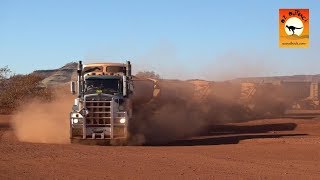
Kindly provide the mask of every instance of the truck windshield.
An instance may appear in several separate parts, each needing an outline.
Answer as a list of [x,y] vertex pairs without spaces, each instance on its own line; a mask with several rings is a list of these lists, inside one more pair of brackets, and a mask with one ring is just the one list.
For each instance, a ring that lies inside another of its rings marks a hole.
[[87,79],[86,82],[86,92],[89,93],[94,93],[98,91],[98,90],[102,92],[103,93],[116,93],[120,92],[121,87],[120,86],[121,84],[119,79]]

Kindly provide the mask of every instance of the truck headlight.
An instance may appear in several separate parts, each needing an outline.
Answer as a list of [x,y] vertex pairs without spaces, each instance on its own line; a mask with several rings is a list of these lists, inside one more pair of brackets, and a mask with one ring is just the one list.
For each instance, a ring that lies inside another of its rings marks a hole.
[[125,118],[121,118],[120,121],[120,123],[124,124],[126,121],[126,119]]
[[73,123],[77,124],[78,122],[79,124],[79,119],[73,119]]

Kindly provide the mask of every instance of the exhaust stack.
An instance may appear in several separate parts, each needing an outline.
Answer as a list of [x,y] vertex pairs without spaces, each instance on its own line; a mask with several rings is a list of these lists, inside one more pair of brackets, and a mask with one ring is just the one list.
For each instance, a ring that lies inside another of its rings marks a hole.
[[77,82],[78,80],[77,86],[78,84],[78,95],[79,99],[81,97],[82,89],[82,80],[81,82],[82,78],[82,72],[83,68],[82,61],[79,61],[78,63],[77,76],[78,74]]
[[127,78],[128,76],[130,80],[132,75],[131,70],[131,65],[130,61],[127,61],[126,74]]

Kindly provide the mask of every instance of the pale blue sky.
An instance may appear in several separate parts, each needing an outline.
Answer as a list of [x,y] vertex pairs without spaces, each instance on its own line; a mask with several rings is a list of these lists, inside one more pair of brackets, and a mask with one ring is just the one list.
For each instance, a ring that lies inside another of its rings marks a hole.
[[[82,60],[86,62],[101,61],[120,61],[131,60],[136,71],[150,69],[156,71],[164,77],[185,79],[192,78],[200,78],[216,80],[233,78],[239,76],[251,76],[305,74],[320,74],[320,61],[319,57],[320,45],[320,5],[318,0],[293,1],[289,0],[272,0],[268,1],[248,0],[236,1],[226,0],[222,1],[206,0],[172,0],[150,1],[144,0],[118,1],[104,0],[99,1],[91,0],[50,0],[29,1],[0,0],[0,66],[8,65],[15,73],[28,73],[38,69],[46,69],[57,68],[71,61]],[[278,49],[278,8],[310,8],[310,49]]]

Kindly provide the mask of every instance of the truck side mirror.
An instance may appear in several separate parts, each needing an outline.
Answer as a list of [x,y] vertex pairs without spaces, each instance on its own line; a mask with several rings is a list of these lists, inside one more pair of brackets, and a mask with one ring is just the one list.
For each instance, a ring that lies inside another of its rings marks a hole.
[[123,96],[127,96],[127,77],[125,76],[123,76]]
[[71,92],[74,96],[76,92],[76,82],[72,81],[70,84]]

